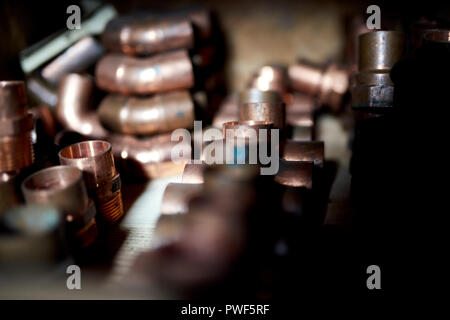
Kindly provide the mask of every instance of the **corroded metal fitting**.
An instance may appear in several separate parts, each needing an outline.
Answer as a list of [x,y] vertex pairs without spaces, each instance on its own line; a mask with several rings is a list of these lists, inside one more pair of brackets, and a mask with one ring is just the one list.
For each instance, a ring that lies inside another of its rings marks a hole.
[[156,95],[151,97],[132,97],[113,94],[106,96],[101,103],[98,110],[99,117],[101,122],[104,126],[112,131],[127,134],[146,135],[161,132],[167,132],[179,128],[192,128],[194,120],[194,104],[188,91],[180,91]]
[[0,172],[17,172],[26,167],[32,164],[34,160],[34,156],[31,138],[31,132],[34,126],[33,116],[28,111],[25,84],[21,81],[0,81]]
[[247,121],[251,120],[256,121],[261,121],[272,122],[275,129],[284,129],[285,125],[285,105],[278,93],[274,91],[262,91],[254,89],[250,89],[245,91],[241,94],[239,116],[239,121]]
[[179,89],[186,89],[191,88],[194,84],[193,68],[190,59],[186,50],[178,50],[176,51],[159,54],[148,58],[137,58],[128,56],[121,54],[109,54],[103,57],[98,63],[95,70],[97,85],[103,90],[125,94],[148,94]]
[[359,72],[355,74],[352,80],[353,84],[352,89],[352,107],[360,109],[370,108],[371,112],[375,112],[384,110],[393,106],[394,86],[389,74],[392,67],[403,55],[405,44],[405,38],[403,32],[391,31],[374,31],[363,34],[359,38]]
[[192,48],[194,40],[193,30],[191,22],[187,19],[182,20],[178,19],[170,19],[158,20],[151,17],[144,19],[126,19],[120,18],[112,20],[106,27],[101,37],[102,42],[109,51],[120,51],[126,54],[133,55],[147,55],[179,48]]
[[119,174],[117,173],[110,143],[98,140],[86,141],[74,144],[60,151],[59,156],[61,164],[74,166],[83,171],[84,180],[87,186],[88,192],[95,201],[99,217],[103,221],[107,223],[113,223],[119,220],[123,215],[123,208],[121,192],[121,182]]
[[336,64],[331,64],[324,68],[318,67],[306,62],[299,62],[298,64],[292,65],[288,68],[288,75],[293,89],[306,94],[317,98],[320,105],[324,105],[330,107],[333,111],[338,111],[341,107],[344,101],[344,98],[349,88],[349,78],[347,69],[339,68]]

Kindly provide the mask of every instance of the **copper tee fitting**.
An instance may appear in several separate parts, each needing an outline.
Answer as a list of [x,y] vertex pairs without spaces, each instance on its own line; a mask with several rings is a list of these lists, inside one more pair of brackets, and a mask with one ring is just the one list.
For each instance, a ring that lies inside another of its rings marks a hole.
[[194,85],[193,68],[190,59],[186,50],[179,50],[171,52],[165,53],[147,58],[139,58],[131,57],[121,54],[109,54],[103,57],[97,64],[95,73],[98,87],[104,90],[114,92],[125,94],[148,94],[179,89],[185,89],[190,88]]
[[26,178],[22,184],[22,190],[25,200],[29,204],[37,204],[50,205],[54,206],[64,214],[69,233],[69,240],[76,243],[78,247],[86,247],[95,241],[97,234],[97,227],[95,219],[96,212],[93,203],[88,197],[82,173],[78,168],[70,166],[54,166],[37,172]]
[[239,117],[239,121],[249,121],[247,120],[272,122],[275,129],[283,129],[285,126],[285,105],[278,93],[274,91],[262,91],[254,89],[245,90],[241,95],[241,99]]
[[0,172],[17,172],[33,163],[34,159],[33,148],[31,138],[31,132],[34,126],[33,116],[28,111],[27,100],[25,86],[22,81],[0,81]]
[[192,25],[189,20],[170,19],[160,20],[156,20],[151,17],[143,20],[129,19],[126,21],[120,18],[111,21],[106,27],[101,37],[102,42],[109,51],[120,51],[129,55],[147,55],[179,48],[192,48],[194,40]]
[[59,152],[59,156],[61,164],[74,166],[80,169],[83,173],[84,179],[89,193],[93,198],[96,205],[99,217],[103,221],[109,223],[113,223],[120,219],[123,215],[123,209],[121,191],[121,183],[120,176],[116,170],[112,153],[111,144],[105,141],[94,140],[77,143],[65,148]]
[[349,78],[347,70],[339,68],[336,65],[332,64],[323,69],[306,62],[300,62],[289,67],[288,72],[292,88],[298,91],[318,98],[319,104],[330,107],[334,111],[338,111],[341,107],[343,103],[344,97],[349,88]]
[[194,106],[190,95],[188,91],[180,91],[156,95],[148,98],[138,97],[131,97],[112,94],[106,96],[100,104],[98,114],[101,122],[104,126],[112,131],[120,133],[129,134],[146,135],[161,132],[167,132],[179,128],[192,128],[194,120]]

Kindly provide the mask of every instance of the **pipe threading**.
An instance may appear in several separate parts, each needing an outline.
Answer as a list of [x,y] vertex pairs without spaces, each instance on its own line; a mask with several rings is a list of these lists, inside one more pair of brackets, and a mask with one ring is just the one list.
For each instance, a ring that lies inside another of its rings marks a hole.
[[18,171],[30,165],[34,162],[34,155],[32,143],[31,138],[31,132],[29,131],[20,135],[12,136],[0,137],[0,172],[9,172]]
[[119,188],[112,196],[108,198],[97,198],[97,209],[100,215],[101,220],[107,223],[114,223],[120,219],[123,215],[123,206],[121,192]]

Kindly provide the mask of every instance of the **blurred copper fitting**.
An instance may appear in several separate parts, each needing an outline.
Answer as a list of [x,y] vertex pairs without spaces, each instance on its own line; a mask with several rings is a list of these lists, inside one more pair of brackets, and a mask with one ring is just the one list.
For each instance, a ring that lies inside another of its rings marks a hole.
[[201,184],[172,183],[171,183],[169,183],[166,188],[164,192],[162,201],[161,206],[161,215],[170,215],[183,214],[187,213],[189,208],[188,205],[190,199],[201,192],[203,185]]
[[56,109],[56,114],[59,121],[68,129],[93,138],[106,138],[107,132],[100,123],[97,114],[93,111],[88,111],[92,105],[93,101],[94,83],[92,77],[88,75],[72,74],[68,74],[62,78],[59,88],[58,95],[58,103]]
[[21,81],[0,81],[0,173],[5,172],[16,172],[32,164],[34,160],[34,156],[31,138],[31,132],[34,126],[33,116],[28,111],[25,84]]
[[228,137],[227,133],[228,129],[232,135],[231,137],[240,138],[246,138],[250,136],[249,131],[254,132],[258,142],[260,139],[260,130],[266,130],[266,134],[267,134],[266,138],[270,139],[270,131],[273,127],[273,122],[265,121],[256,121],[250,120],[248,121],[235,121],[227,122],[223,124],[223,137],[224,139]]
[[191,88],[194,84],[193,69],[187,51],[183,50],[178,50],[172,52],[164,53],[148,58],[137,58],[119,54],[109,54],[103,57],[98,63],[95,70],[97,85],[103,90],[127,94],[147,94],[172,90]]
[[96,211],[93,202],[88,197],[82,173],[78,168],[69,166],[56,166],[45,169],[39,171],[26,178],[22,184],[22,189],[25,200],[28,204],[38,204],[54,206],[64,214],[68,232],[69,241],[74,242],[77,247],[86,247],[95,241],[97,234],[97,226],[95,220]]
[[188,163],[185,165],[182,177],[182,183],[187,184],[200,184],[204,182],[204,171],[206,170],[207,164],[203,162],[198,164],[196,163]]
[[282,94],[286,92],[288,88],[287,72],[286,68],[282,66],[272,65],[268,65],[260,68],[252,77],[249,84],[249,88],[254,88],[263,91],[267,91],[269,90],[278,92]]
[[296,141],[310,141],[314,140],[314,128],[310,126],[296,126],[292,128],[291,140]]
[[120,219],[123,215],[123,209],[121,191],[121,182],[120,177],[116,170],[112,153],[111,144],[105,141],[95,140],[81,142],[67,147],[60,151],[59,156],[61,164],[74,166],[83,171],[84,178],[88,191],[93,198],[96,204],[100,219],[108,223],[113,223]]
[[314,121],[313,117],[315,108],[315,100],[313,97],[303,94],[295,93],[288,96],[286,105],[286,124],[293,127],[300,126],[310,127],[314,126]]
[[[163,134],[143,139],[139,139],[133,136],[121,135],[112,135],[108,138],[112,145],[114,155],[121,166],[123,165],[130,174],[134,173],[133,175],[149,179],[179,174],[181,174],[185,165],[191,158],[191,141],[188,137],[184,137],[182,142],[171,140],[171,134]],[[171,157],[173,148],[177,146],[183,150],[182,157],[179,163],[173,162]]]
[[324,159],[324,141],[299,141],[287,140],[284,147],[282,158],[288,161],[302,161],[313,162],[315,166],[323,167]]
[[149,98],[132,97],[110,94],[104,98],[99,107],[98,112],[101,123],[107,128],[115,132],[130,134],[146,135],[161,132],[167,132],[179,128],[192,128],[194,120],[194,106],[190,95],[188,91],[180,91],[156,95]]
[[277,183],[285,186],[294,187],[302,187],[308,189],[312,189],[313,183],[313,162],[288,161],[280,159],[280,164],[279,171],[274,179]]
[[33,75],[28,78],[26,82],[27,90],[31,99],[31,103],[42,105],[47,105],[51,107],[56,107],[58,100],[57,90],[53,89],[47,84],[39,77],[35,75]]
[[63,53],[44,67],[41,73],[42,77],[48,82],[53,85],[57,85],[63,76],[70,73],[74,73],[83,72],[95,63],[103,54],[104,50],[101,44],[91,36],[83,38],[71,46]]
[[276,91],[261,91],[253,89],[244,91],[241,95],[241,99],[239,115],[239,121],[246,121],[250,120],[257,121],[264,121],[273,122],[274,128],[279,129],[283,129],[285,126],[285,104],[282,102],[281,97]]
[[347,70],[339,68],[336,65],[332,64],[323,69],[306,62],[301,62],[289,67],[288,72],[292,88],[296,90],[317,98],[320,104],[330,107],[334,111],[338,111],[342,106],[344,97],[348,90],[349,86],[349,78]]
[[194,40],[192,25],[189,20],[169,19],[158,20],[151,17],[144,19],[136,19],[124,21],[123,19],[116,19],[109,22],[101,36],[101,41],[109,51],[120,51],[129,55],[147,55],[179,48],[192,48]]
[[6,173],[0,173],[0,194],[2,195],[0,198],[0,218],[6,210],[11,208],[21,203],[21,199],[20,192],[16,186],[18,180],[17,175],[10,174]]

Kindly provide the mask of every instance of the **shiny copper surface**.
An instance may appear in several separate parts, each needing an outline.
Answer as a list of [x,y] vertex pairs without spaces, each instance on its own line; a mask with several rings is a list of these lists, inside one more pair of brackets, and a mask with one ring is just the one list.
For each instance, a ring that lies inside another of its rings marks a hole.
[[249,88],[254,88],[263,91],[268,91],[266,90],[276,91],[282,94],[287,91],[288,87],[288,83],[287,74],[286,68],[282,66],[271,65],[267,65],[260,68],[252,77],[249,84]]
[[294,187],[303,187],[307,189],[312,189],[312,180],[313,162],[308,162],[288,161],[280,159],[280,164],[279,171],[274,178],[275,182],[285,186]]
[[182,178],[182,183],[187,184],[189,183],[194,184],[199,184],[204,182],[204,172],[207,166],[207,164],[203,162],[203,163],[198,164],[192,163],[187,163],[184,168]]
[[107,135],[107,131],[102,126],[99,121],[97,114],[93,111],[91,111],[94,88],[94,80],[88,75],[70,74],[63,77],[60,84],[58,94],[58,103],[56,109],[56,114],[59,121],[68,129],[93,138],[103,138]]
[[200,193],[203,188],[202,184],[173,183],[169,183],[166,188],[164,192],[162,201],[161,206],[161,215],[167,215],[184,214],[188,212],[188,204],[190,199],[194,196]]
[[324,141],[299,141],[287,140],[284,147],[282,158],[288,161],[312,161],[315,165],[319,167],[323,167],[324,159]]
[[190,95],[188,91],[178,91],[164,94],[160,94],[147,98],[122,96],[120,95],[109,95],[104,98],[99,107],[98,112],[100,120],[104,126],[112,131],[120,133],[146,135],[161,132],[167,132],[179,128],[192,128],[194,120],[194,106]]
[[251,120],[247,121],[233,121],[224,123],[222,131],[223,133],[223,138],[227,138],[227,129],[232,133],[231,137],[235,137],[242,138],[249,137],[248,131],[252,131],[252,132],[256,133],[256,137],[259,141],[260,135],[260,130],[262,129],[266,130],[266,134],[270,134],[270,131],[273,127],[273,122],[265,121],[256,121]]
[[95,70],[97,85],[104,90],[126,94],[147,94],[172,90],[190,88],[194,85],[193,70],[187,51],[183,50],[164,53],[147,58],[136,58],[127,56],[120,54],[109,54],[103,57],[97,65]]
[[282,98],[281,94],[275,91],[271,90],[260,90],[252,88],[248,89],[241,92],[239,99],[240,104],[251,103],[278,103],[282,102]]
[[139,19],[129,20],[124,23],[120,21],[112,20],[105,29],[101,37],[102,42],[108,50],[115,51],[120,51],[126,54],[133,55],[147,55],[179,48],[185,48],[189,49],[193,46],[194,38],[192,25],[188,19],[181,20],[179,19],[168,19],[160,20],[151,18]]
[[59,156],[61,164],[72,165],[82,170],[88,191],[96,203],[97,210],[102,220],[109,223],[113,223],[122,217],[123,213],[122,199],[120,191],[121,186],[120,177],[116,170],[112,151],[111,144],[105,141],[95,140],[78,143],[65,148],[59,152]]
[[262,102],[260,103],[245,103],[240,105],[240,109],[239,120],[242,121],[250,121],[248,120],[259,121],[272,122],[275,129],[283,129],[285,126],[285,104],[281,102],[282,103],[276,103]]
[[33,116],[28,111],[25,86],[22,81],[0,81],[0,172],[16,172],[32,164],[34,160],[33,150],[31,140],[31,131],[34,126]]

